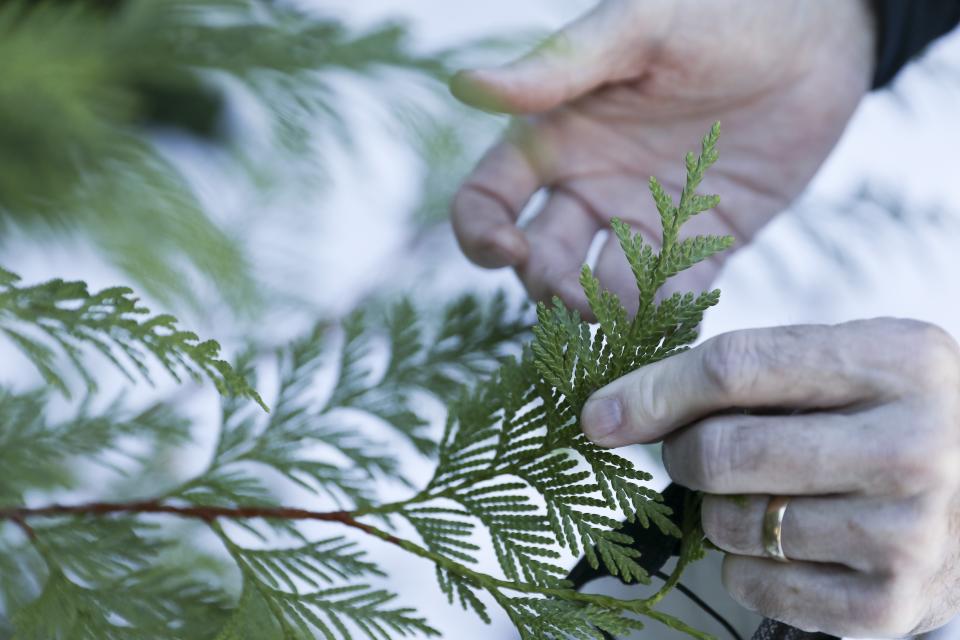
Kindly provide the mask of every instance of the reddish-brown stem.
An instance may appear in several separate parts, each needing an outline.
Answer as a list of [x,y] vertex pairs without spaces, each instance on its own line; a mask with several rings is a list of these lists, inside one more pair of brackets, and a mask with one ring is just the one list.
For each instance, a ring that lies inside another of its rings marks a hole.
[[[0,510],[0,519],[10,520],[20,526],[31,539],[37,536],[25,520],[32,518],[67,516],[107,516],[121,514],[165,514],[211,522],[218,519],[252,519],[256,518],[290,520],[312,520],[337,522],[383,538],[378,534],[374,534],[372,527],[356,520],[351,512],[343,511],[321,512],[285,507],[227,507],[188,505],[175,505],[157,501],[139,501],[123,503],[95,502],[72,505],[61,505],[57,504],[32,508],[24,507]],[[385,540],[396,544],[398,540],[390,536]]]
[[310,520],[338,522],[395,545],[440,567],[469,580],[476,586],[487,590],[496,597],[500,590],[506,589],[523,593],[544,595],[599,606],[609,610],[622,610],[650,617],[701,640],[710,640],[708,635],[700,633],[667,614],[652,610],[647,600],[621,600],[605,595],[583,594],[566,587],[548,587],[531,583],[508,581],[475,571],[443,555],[356,520],[353,513],[345,511],[320,512],[284,507],[222,507],[189,505],[179,506],[155,500],[123,503],[96,502],[73,505],[54,505],[32,508],[27,507],[0,509],[0,520],[8,520],[20,526],[32,540],[37,536],[26,520],[32,518],[74,516],[91,516],[106,517],[119,514],[167,514],[212,523],[218,519],[243,519],[258,518],[296,520]]
[[13,516],[9,518],[13,522],[22,530],[29,540],[34,541],[37,539],[37,535],[31,526],[27,523],[23,517],[19,516]]

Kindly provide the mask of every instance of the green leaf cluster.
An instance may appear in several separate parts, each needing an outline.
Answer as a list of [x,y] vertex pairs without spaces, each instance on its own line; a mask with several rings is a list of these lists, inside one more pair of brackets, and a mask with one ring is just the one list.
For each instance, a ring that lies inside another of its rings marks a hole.
[[[396,602],[396,594],[380,585],[382,569],[351,537],[312,537],[302,523],[337,526],[433,563],[441,590],[452,600],[489,622],[491,601],[503,609],[525,639],[597,638],[636,630],[649,618],[702,639],[704,635],[655,608],[685,566],[704,553],[695,495],[680,523],[647,484],[651,476],[618,454],[593,445],[580,431],[579,415],[588,396],[622,374],[688,349],[705,310],[717,302],[718,293],[660,295],[669,277],[729,246],[731,238],[681,238],[681,225],[717,202],[696,192],[705,172],[716,159],[717,127],[711,129],[698,155],[687,156],[687,183],[676,204],[654,180],[650,184],[664,227],[658,249],[617,221],[613,226],[636,278],[640,306],[635,317],[584,268],[582,282],[597,323],[591,326],[559,303],[539,306],[531,344],[513,356],[509,352],[526,327],[501,297],[485,306],[468,297],[453,303],[433,322],[425,322],[410,302],[400,302],[379,318],[355,313],[340,324],[322,323],[302,338],[277,349],[248,349],[228,372],[243,382],[272,367],[276,381],[269,415],[236,394],[222,399],[220,428],[205,468],[188,478],[140,488],[148,498],[130,502],[41,506],[59,490],[79,487],[72,475],[38,473],[76,457],[109,460],[126,450],[131,436],[183,445],[192,430],[176,412],[159,407],[127,413],[119,403],[57,422],[44,419],[46,396],[38,392],[0,397],[0,456],[24,475],[0,480],[0,627],[10,638],[189,638],[238,639],[386,638],[437,634],[421,614]],[[149,321],[131,324],[117,299],[136,306],[124,291],[88,307],[86,289],[74,305],[64,306],[53,293],[68,285],[58,282],[32,292],[7,275],[8,301],[54,298],[52,303],[12,305],[12,317],[46,327],[45,336],[78,361],[79,352],[56,340],[102,334],[122,353],[125,339],[153,354]],[[627,582],[649,582],[632,539],[621,530],[623,519],[682,538],[678,568],[654,596],[632,600],[578,593],[564,580],[566,558],[580,554]],[[376,426],[438,462],[429,483],[405,500],[380,502],[376,486],[383,480],[403,483],[402,466],[387,438],[370,435]],[[334,506],[323,513],[285,506],[282,487],[297,487]],[[430,436],[429,399],[449,408],[438,443]],[[474,566],[485,544],[494,549],[499,571]],[[198,341],[175,342],[180,366]],[[400,536],[409,524],[418,540]]]
[[101,411],[93,411],[87,401],[71,416],[61,421],[51,421],[48,416],[49,397],[47,392],[38,390],[20,394],[0,389],[0,469],[0,503],[9,506],[23,504],[25,492],[31,491],[75,488],[78,479],[73,467],[73,462],[95,463],[109,469],[125,461],[143,464],[147,452],[165,446],[182,446],[190,440],[190,422],[164,403],[155,403],[138,412],[126,411],[120,397]]
[[[509,346],[529,329],[519,313],[511,309],[501,294],[482,306],[474,297],[464,297],[445,306],[438,323],[425,322],[408,299],[396,303],[375,321],[358,312],[345,319],[339,328],[321,322],[306,335],[272,353],[279,380],[271,413],[267,416],[232,396],[223,398],[220,434],[208,469],[181,489],[177,495],[199,504],[229,505],[274,503],[261,478],[266,468],[305,490],[320,493],[344,509],[370,504],[374,497],[372,489],[378,478],[404,482],[396,453],[384,441],[365,434],[362,423],[370,420],[391,430],[425,456],[435,453],[436,443],[428,431],[430,423],[424,412],[424,399],[430,397],[445,404],[463,384],[471,383],[495,368]],[[318,376],[334,368],[336,379],[327,394],[316,394]],[[251,353],[245,354],[237,368],[252,378]]]
[[[269,147],[278,159],[303,156],[319,133],[335,139],[348,137],[337,88],[338,73],[373,79],[389,68],[432,80],[444,72],[444,56],[414,53],[403,26],[387,23],[359,33],[334,18],[313,14],[270,0],[179,0],[63,1],[7,0],[0,4],[0,60],[4,60],[4,83],[0,90],[0,233],[9,238],[15,231],[45,235],[81,232],[94,242],[101,255],[123,270],[142,290],[163,303],[188,302],[196,310],[206,309],[212,294],[240,309],[248,309],[258,296],[244,238],[215,219],[158,134],[192,135],[197,149],[216,150],[223,164],[250,185],[267,182],[251,156],[263,157],[263,141],[243,134],[244,127],[231,127],[227,106],[241,100],[266,124]],[[190,281],[212,285],[198,292]]]
[[[434,477],[424,491],[397,511],[409,519],[431,551],[468,563],[477,547],[468,539],[476,523],[487,532],[506,580],[562,589],[566,569],[557,563],[562,551],[585,554],[592,567],[602,566],[625,582],[649,582],[630,537],[619,531],[623,517],[680,537],[681,531],[659,494],[643,484],[652,477],[621,456],[592,444],[580,430],[579,415],[590,394],[628,372],[689,348],[705,311],[719,300],[719,290],[696,295],[678,293],[658,300],[657,293],[671,276],[729,247],[734,239],[699,236],[681,240],[678,233],[685,221],[717,204],[717,197],[696,194],[706,170],[717,160],[718,124],[704,138],[700,155],[687,155],[687,181],[676,205],[654,178],[650,187],[660,213],[663,229],[659,251],[617,219],[612,225],[635,276],[640,309],[632,319],[617,296],[603,289],[586,266],[580,278],[598,326],[593,327],[556,300],[552,306],[539,305],[533,343],[518,360],[504,364],[490,381],[463,395],[451,408]],[[565,619],[559,602],[545,604],[527,599],[501,601],[525,638],[563,638],[573,626],[556,622]],[[484,585],[442,574],[439,581],[448,595],[485,617],[485,611],[472,592]],[[576,605],[569,619],[597,618],[583,629],[606,628],[602,612]],[[545,606],[554,613],[544,617]]]
[[[35,539],[30,548],[9,546],[28,560],[29,569],[25,576],[43,588],[25,605],[17,609],[9,621],[18,640],[124,640],[132,638],[173,639],[211,637],[225,622],[230,611],[230,602],[223,592],[204,581],[197,570],[200,566],[178,551],[173,543],[157,536],[156,527],[129,517],[105,521],[86,519],[64,521],[34,529]],[[13,604],[6,590],[2,602],[5,607]]]
[[[348,637],[347,627],[375,638],[435,631],[409,608],[393,604],[396,595],[364,580],[382,577],[382,572],[352,541],[339,537],[308,541],[294,524],[281,518],[236,522],[239,528],[210,521],[208,528],[220,542],[221,552],[213,553],[191,544],[198,532],[172,530],[134,515],[55,517],[53,524],[32,525],[7,514],[0,529],[0,638],[312,638],[320,629],[334,637]],[[348,509],[371,504],[375,479],[397,480],[401,469],[395,453],[355,427],[358,414],[377,421],[422,452],[436,451],[420,412],[424,394],[445,404],[453,391],[494,369],[528,326],[500,295],[484,305],[467,296],[448,305],[435,322],[424,322],[409,301],[400,301],[377,319],[354,314],[339,326],[323,322],[302,338],[269,353],[248,349],[230,370],[241,380],[252,380],[255,360],[272,362],[279,380],[270,415],[235,394],[222,397],[222,427],[206,470],[157,494],[156,486],[139,487],[163,502],[224,507],[278,506],[281,495],[263,478],[265,468]],[[159,445],[183,448],[190,443],[194,426],[164,402],[131,413],[120,399],[94,412],[89,400],[63,421],[49,421],[49,391],[0,395],[0,510],[10,514],[37,496],[83,486],[72,465],[96,461],[136,481],[136,474]],[[25,308],[44,313],[20,314],[24,321],[46,322],[51,313],[47,306],[23,304]],[[337,379],[326,393],[316,394],[318,376],[333,368]],[[303,453],[312,443],[337,455],[319,459]],[[102,331],[117,330],[121,317],[115,313],[103,320]],[[76,307],[64,316],[80,326],[86,317]],[[240,535],[253,536],[260,546],[246,546],[234,540]],[[34,294],[20,292],[14,298],[29,301]],[[232,584],[243,585],[235,600]]]
[[285,640],[289,638],[311,639],[320,634],[326,637],[351,637],[347,622],[367,637],[374,639],[404,636],[417,632],[426,635],[439,635],[412,608],[391,606],[397,595],[361,582],[368,576],[385,576],[355,545],[340,538],[326,539],[292,548],[259,550],[243,548],[233,542],[220,527],[215,528],[241,571],[244,588],[237,608],[218,636],[216,640]]
[[57,360],[57,349],[70,361],[90,392],[96,391],[96,381],[83,360],[83,347],[93,348],[134,382],[134,372],[151,382],[150,356],[178,381],[184,374],[196,380],[206,377],[223,393],[251,398],[266,408],[256,391],[225,361],[220,358],[220,345],[214,340],[200,341],[195,333],[180,329],[175,318],[168,314],[151,315],[127,287],[112,287],[92,294],[84,282],[57,279],[26,287],[19,285],[19,276],[0,268],[0,333],[13,342],[41,373],[48,384],[69,396],[70,391]]

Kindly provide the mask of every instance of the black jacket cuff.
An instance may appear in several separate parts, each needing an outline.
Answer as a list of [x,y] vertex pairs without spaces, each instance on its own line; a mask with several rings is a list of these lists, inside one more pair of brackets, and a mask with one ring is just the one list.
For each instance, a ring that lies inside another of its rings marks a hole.
[[888,84],[909,61],[924,50],[931,42],[952,30],[960,21],[960,0],[872,0],[877,21],[877,62],[873,82],[873,89],[881,88]]

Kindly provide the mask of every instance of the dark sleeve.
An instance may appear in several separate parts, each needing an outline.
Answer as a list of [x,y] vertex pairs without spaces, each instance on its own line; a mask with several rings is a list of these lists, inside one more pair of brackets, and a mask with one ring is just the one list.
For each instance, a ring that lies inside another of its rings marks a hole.
[[874,90],[886,86],[912,58],[923,51],[932,41],[949,32],[960,22],[960,0],[873,0],[877,23],[878,37],[877,63],[873,83]]

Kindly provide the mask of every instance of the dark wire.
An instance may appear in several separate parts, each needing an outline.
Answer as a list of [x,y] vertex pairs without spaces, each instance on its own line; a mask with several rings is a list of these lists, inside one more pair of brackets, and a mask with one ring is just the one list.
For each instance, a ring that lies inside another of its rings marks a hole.
[[[691,590],[682,583],[677,583],[675,588],[700,608],[713,618],[736,640],[743,640],[743,638],[729,622],[718,612]],[[670,577],[661,571],[657,571],[652,574],[658,578],[665,581]],[[600,630],[605,640],[617,640],[614,636],[606,631]]]
[[[718,612],[691,590],[682,583],[678,583],[675,588],[683,594],[695,604],[713,618],[736,640],[744,640],[733,626]],[[668,580],[670,577],[661,571],[656,571],[653,575],[662,580]]]

